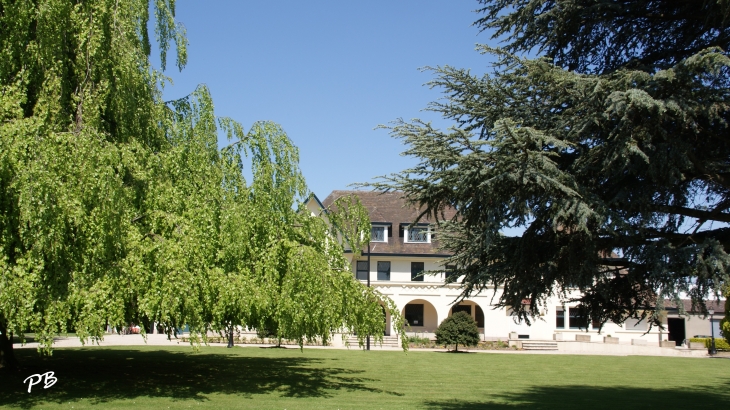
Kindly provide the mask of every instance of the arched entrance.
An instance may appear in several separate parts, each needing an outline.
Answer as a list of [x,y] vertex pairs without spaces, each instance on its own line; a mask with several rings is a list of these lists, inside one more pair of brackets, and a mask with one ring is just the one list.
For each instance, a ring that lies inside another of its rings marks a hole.
[[450,316],[457,312],[463,311],[469,314],[477,323],[478,328],[480,329],[480,333],[484,333],[485,322],[485,318],[484,313],[480,306],[474,302],[468,300],[464,300],[457,304],[452,307],[449,312],[449,316]]
[[402,312],[404,319],[405,319],[406,329],[413,332],[424,332],[433,333],[438,327],[438,316],[435,307],[428,301],[421,299],[415,299],[406,304]]

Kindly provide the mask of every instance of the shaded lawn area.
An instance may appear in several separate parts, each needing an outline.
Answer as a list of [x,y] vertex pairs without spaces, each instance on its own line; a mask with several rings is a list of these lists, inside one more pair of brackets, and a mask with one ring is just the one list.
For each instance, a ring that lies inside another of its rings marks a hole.
[[[152,408],[194,409],[277,408],[282,409],[333,408],[393,409],[398,408],[448,409],[600,409],[693,408],[698,407],[725,408],[730,401],[730,360],[646,357],[620,357],[507,354],[449,354],[437,352],[412,352],[343,350],[239,348],[203,347],[197,354],[189,347],[116,347],[58,348],[52,357],[40,358],[32,348],[15,350],[24,369],[16,373],[0,372],[0,408],[93,409]],[[43,389],[43,383],[34,386],[30,394],[22,380],[31,375],[52,370],[59,381],[48,389]]]
[[[35,333],[24,333],[25,343],[30,343],[37,342]],[[77,337],[76,333],[66,333],[62,334],[59,334],[54,337],[54,341],[62,338]],[[20,337],[16,333],[13,336],[13,344],[17,344],[20,345],[21,341]]]

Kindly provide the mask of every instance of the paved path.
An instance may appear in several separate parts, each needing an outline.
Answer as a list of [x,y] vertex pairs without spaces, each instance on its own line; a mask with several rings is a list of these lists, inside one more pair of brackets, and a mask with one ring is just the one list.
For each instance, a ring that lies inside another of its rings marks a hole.
[[[162,346],[189,346],[189,342],[173,338],[169,341],[166,335],[160,334],[148,334],[145,339],[140,334],[124,335],[110,334],[104,336],[104,340],[97,343],[89,340],[84,344],[76,337],[59,337],[54,342],[54,348],[75,347],[135,346],[141,345]],[[506,349],[502,350],[479,350],[474,349],[466,351],[480,353],[505,354],[559,354],[627,356],[623,353],[592,351],[560,351],[556,350],[540,351],[530,351]],[[306,349],[348,349],[347,347],[318,346],[305,346]],[[371,350],[401,351],[398,347],[384,347],[372,346]],[[13,348],[37,348],[39,343],[29,343],[22,346],[17,343]],[[248,347],[271,347],[271,344],[244,344],[235,346]],[[415,351],[427,351],[444,352],[444,349],[411,349]],[[226,347],[226,343],[211,343],[210,346]],[[359,346],[355,344],[349,346],[350,350],[360,350]],[[662,348],[656,347],[657,353],[647,355],[662,355]],[[718,355],[720,357],[730,357],[730,353],[725,352]],[[707,357],[706,355],[698,356],[692,354],[685,357]],[[298,349],[298,346],[290,346],[286,348]]]
[[[147,335],[146,343],[141,334],[120,335],[116,334],[109,334],[104,336],[104,340],[97,343],[89,339],[83,345],[78,337],[57,337],[54,341],[53,348],[64,347],[81,347],[104,346],[149,345],[163,345],[167,346],[188,345],[189,343],[180,341],[179,339],[168,340],[167,336],[162,334],[153,334]],[[15,344],[13,348],[37,348],[39,344],[34,342],[23,345]]]

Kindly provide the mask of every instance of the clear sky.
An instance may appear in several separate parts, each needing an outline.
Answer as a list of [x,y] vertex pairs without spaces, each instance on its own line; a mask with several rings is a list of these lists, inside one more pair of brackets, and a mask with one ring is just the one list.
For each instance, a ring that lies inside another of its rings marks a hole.
[[473,12],[479,5],[475,0],[374,0],[354,2],[316,0],[306,1],[269,1],[177,0],[176,17],[187,29],[189,63],[181,73],[171,60],[166,73],[175,83],[165,87],[165,100],[180,98],[190,93],[199,84],[206,84],[211,91],[217,115],[232,117],[248,128],[257,120],[270,120],[280,124],[300,150],[300,165],[310,190],[323,200],[334,189],[349,189],[348,184],[372,181],[374,177],[400,171],[415,164],[415,160],[400,156],[405,147],[385,130],[373,128],[399,118],[430,120],[442,129],[452,125],[431,113],[422,111],[429,102],[442,98],[440,91],[423,85],[434,77],[433,73],[418,71],[422,67],[447,65],[469,69],[478,74],[487,71],[490,58],[475,51],[476,43],[492,43],[487,35],[471,25],[479,16]]

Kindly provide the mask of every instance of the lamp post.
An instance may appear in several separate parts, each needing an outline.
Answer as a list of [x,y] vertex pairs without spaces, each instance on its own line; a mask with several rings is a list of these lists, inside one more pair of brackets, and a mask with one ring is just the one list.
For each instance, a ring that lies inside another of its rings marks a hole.
[[[368,244],[368,248],[367,269],[367,287],[371,287],[370,280],[370,244]],[[370,336],[368,333],[366,343],[366,350],[370,351]]]
[[714,309],[709,309],[708,312],[710,315],[711,336],[711,344],[709,352],[710,355],[716,355],[717,351],[716,350],[714,334],[713,317],[714,313]]

